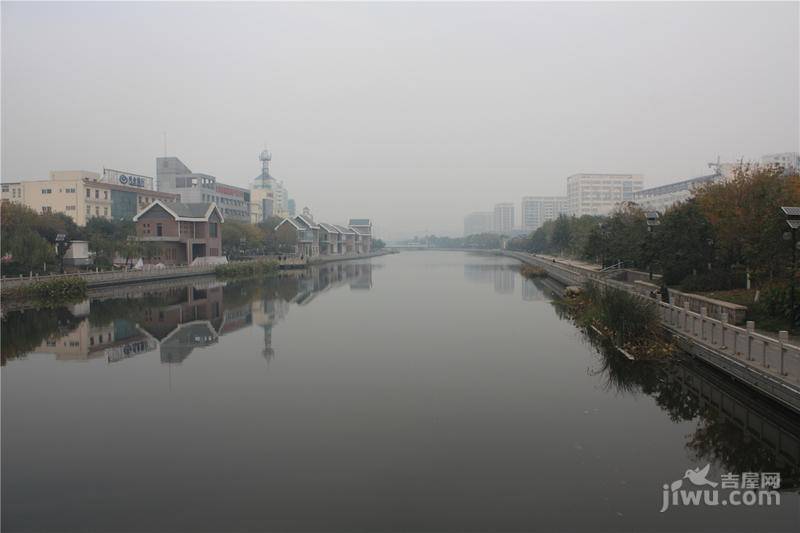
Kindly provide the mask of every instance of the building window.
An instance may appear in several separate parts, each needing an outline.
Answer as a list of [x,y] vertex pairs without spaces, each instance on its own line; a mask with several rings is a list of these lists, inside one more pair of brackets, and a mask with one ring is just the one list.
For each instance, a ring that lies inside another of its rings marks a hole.
[[65,211],[74,211],[76,210],[76,206],[72,205],[67,205],[65,209],[67,210]]
[[108,217],[108,209],[106,206],[104,209],[104,216]]
[[95,208],[95,215],[98,216],[100,215],[100,209],[97,205]]
[[209,226],[209,236],[212,238],[216,238],[218,235],[218,228],[216,223],[210,223]]
[[104,199],[108,200],[108,192],[106,189],[104,192]]
[[99,199],[99,190],[95,190],[95,199]]
[[51,194],[52,192],[52,190],[50,189],[42,189],[42,194]]
[[91,194],[91,191],[88,187],[86,190],[86,198],[90,198]]
[[91,214],[91,210],[90,206],[86,206],[86,215],[90,215]]
[[157,223],[156,226],[156,235],[159,236],[163,236],[163,226],[161,223]]

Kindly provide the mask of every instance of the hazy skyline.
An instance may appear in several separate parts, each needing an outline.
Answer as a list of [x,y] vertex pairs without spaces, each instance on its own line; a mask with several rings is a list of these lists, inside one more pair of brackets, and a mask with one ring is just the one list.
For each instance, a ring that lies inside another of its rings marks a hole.
[[352,217],[372,217],[381,236],[390,239],[429,232],[460,236],[463,216],[509,200],[518,208],[521,196],[566,194],[566,176],[580,172],[642,173],[648,187],[706,173],[709,160],[753,159],[767,153],[800,149],[800,3],[616,3],[440,4],[24,3],[2,2],[2,179],[44,177],[55,168],[99,171],[105,166],[155,176],[155,158],[164,154],[162,132],[168,132],[168,152],[196,171],[244,187],[260,172],[258,155],[266,143],[273,154],[272,173],[286,184],[299,209],[307,204],[318,218],[340,223]]

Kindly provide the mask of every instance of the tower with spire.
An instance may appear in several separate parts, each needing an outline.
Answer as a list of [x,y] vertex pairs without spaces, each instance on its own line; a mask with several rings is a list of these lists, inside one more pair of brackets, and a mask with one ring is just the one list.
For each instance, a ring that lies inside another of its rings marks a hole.
[[273,216],[284,217],[288,216],[288,193],[282,182],[278,182],[270,173],[271,152],[265,147],[258,156],[261,163],[261,173],[255,177],[251,184],[251,222],[256,223],[264,221]]

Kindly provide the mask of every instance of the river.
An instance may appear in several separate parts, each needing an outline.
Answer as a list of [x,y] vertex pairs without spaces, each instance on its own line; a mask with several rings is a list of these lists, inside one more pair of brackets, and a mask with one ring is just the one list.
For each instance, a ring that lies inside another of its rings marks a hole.
[[[327,265],[262,281],[222,282],[209,278],[151,287],[109,289],[80,304],[59,309],[7,313],[2,326],[2,531],[699,531],[798,531],[800,527],[800,419],[710,368],[689,359],[666,362],[629,361],[577,327],[557,304],[546,282],[525,280],[512,259],[459,252],[420,251]],[[665,486],[710,463],[709,480],[731,473],[781,473],[780,506],[672,505],[661,513]]]

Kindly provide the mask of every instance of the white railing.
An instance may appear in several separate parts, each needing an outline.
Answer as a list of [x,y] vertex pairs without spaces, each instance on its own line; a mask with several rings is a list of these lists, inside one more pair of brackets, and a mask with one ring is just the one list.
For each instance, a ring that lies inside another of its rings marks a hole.
[[579,285],[591,280],[603,286],[622,290],[640,297],[658,306],[658,310],[662,324],[669,329],[725,355],[745,365],[759,370],[785,381],[800,384],[800,346],[789,343],[788,331],[780,331],[777,338],[756,332],[754,321],[748,321],[745,328],[728,323],[728,313],[723,313],[720,320],[708,316],[706,307],[702,307],[699,313],[691,310],[688,305],[681,307],[649,297],[649,292],[633,285],[607,278],[600,273],[582,269],[563,263],[550,261],[528,254],[516,252],[508,252],[513,256],[541,267],[556,279],[567,280],[572,284]]

